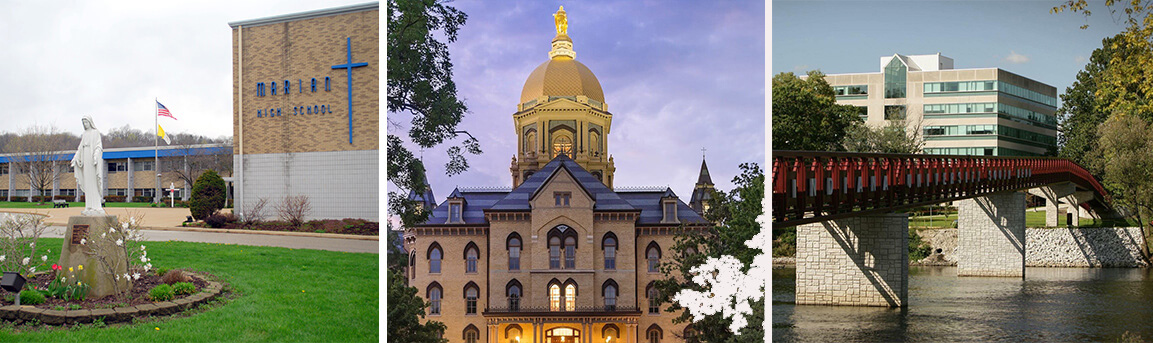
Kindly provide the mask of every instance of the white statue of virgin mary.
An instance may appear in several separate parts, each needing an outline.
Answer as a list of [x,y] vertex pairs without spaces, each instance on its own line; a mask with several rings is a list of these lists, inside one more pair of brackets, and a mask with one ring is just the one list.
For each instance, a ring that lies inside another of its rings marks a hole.
[[85,116],[82,120],[85,130],[81,137],[81,141],[71,163],[78,188],[82,190],[85,197],[85,209],[81,214],[87,216],[101,216],[106,214],[102,207],[103,194],[102,196],[104,172],[102,154],[103,150],[100,132],[96,129],[90,116]]

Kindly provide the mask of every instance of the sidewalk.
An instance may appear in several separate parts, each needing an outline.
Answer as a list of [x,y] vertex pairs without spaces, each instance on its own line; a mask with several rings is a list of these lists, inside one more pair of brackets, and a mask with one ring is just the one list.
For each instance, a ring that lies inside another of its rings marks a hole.
[[[180,226],[191,213],[188,208],[104,208],[107,214],[118,216],[122,221],[134,216],[139,217],[139,225],[147,229],[141,230],[146,241],[165,241],[172,240],[190,242],[215,243],[280,247],[366,253],[379,253],[379,236],[363,236],[294,232],[232,230],[186,227]],[[69,217],[80,215],[83,208],[39,209],[0,208],[0,212],[27,213],[46,215],[44,221],[49,227],[42,237],[62,238]]]

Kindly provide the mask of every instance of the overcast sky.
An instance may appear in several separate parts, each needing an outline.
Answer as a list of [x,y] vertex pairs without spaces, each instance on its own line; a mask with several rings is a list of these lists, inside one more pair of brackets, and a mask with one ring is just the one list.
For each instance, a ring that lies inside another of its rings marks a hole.
[[0,56],[0,131],[19,132],[32,125],[54,125],[60,129],[78,134],[83,131],[80,118],[90,114],[101,131],[126,125],[151,132],[154,119],[154,99],[158,98],[178,120],[161,118],[160,125],[169,133],[189,133],[213,137],[232,136],[231,31],[228,22],[369,2],[364,0],[344,1],[303,0],[271,1],[5,1],[0,16],[0,34],[4,46]]
[[[739,173],[739,163],[755,162],[765,167],[765,7],[761,1],[488,1],[456,1],[451,4],[469,15],[457,42],[450,45],[455,82],[470,111],[460,126],[479,139],[485,154],[470,157],[470,170],[452,178],[444,175],[445,148],[423,152],[437,200],[442,202],[455,186],[511,186],[510,161],[516,150],[516,138],[512,119],[525,81],[534,68],[546,61],[555,32],[552,14],[564,4],[577,60],[588,66],[600,81],[614,123],[607,139],[616,167],[615,186],[670,186],[687,203],[700,168],[702,148],[706,148],[710,172],[719,189],[732,190],[731,179]],[[403,126],[387,130],[403,135],[412,117],[405,114],[390,114],[390,120]]]

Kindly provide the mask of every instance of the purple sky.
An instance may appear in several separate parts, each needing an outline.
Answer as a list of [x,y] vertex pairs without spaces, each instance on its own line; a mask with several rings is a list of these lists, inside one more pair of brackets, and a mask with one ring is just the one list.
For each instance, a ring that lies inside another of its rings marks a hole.
[[[614,120],[607,141],[616,164],[615,186],[669,186],[687,203],[700,168],[702,148],[706,148],[710,173],[718,189],[729,190],[742,162],[755,162],[765,167],[765,10],[763,1],[689,1],[569,2],[546,1],[492,2],[458,1],[449,3],[469,16],[456,42],[450,45],[455,82],[470,111],[459,127],[479,139],[485,154],[469,157],[470,170],[449,178],[444,171],[447,145],[424,151],[424,159],[438,203],[457,186],[511,186],[510,161],[517,147],[512,118],[524,83],[532,69],[545,61],[555,32],[551,14],[564,4],[577,59],[597,74]],[[388,113],[388,132],[403,136],[410,125],[410,114]]]

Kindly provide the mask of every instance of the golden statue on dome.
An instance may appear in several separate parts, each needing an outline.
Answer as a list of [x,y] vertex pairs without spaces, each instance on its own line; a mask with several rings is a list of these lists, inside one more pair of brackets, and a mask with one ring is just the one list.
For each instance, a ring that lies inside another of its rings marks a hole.
[[567,17],[562,5],[559,9],[555,14],[553,14],[556,27],[557,35],[567,35]]

